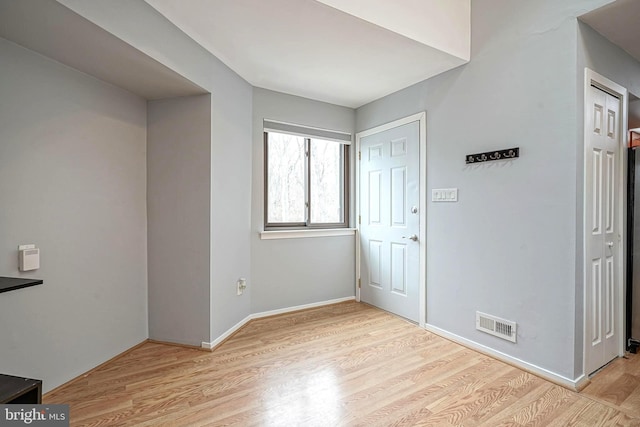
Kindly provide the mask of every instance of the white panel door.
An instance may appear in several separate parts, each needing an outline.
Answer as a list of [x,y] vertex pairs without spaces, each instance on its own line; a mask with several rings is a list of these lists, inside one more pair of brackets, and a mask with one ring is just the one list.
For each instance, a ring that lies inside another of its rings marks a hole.
[[359,175],[360,189],[360,266],[361,282],[360,297],[362,301],[399,315],[415,322],[419,322],[419,282],[420,220],[419,175],[420,171],[419,132],[419,120],[365,137],[360,140],[360,171]]
[[620,252],[619,196],[620,150],[621,139],[620,130],[620,103],[619,99],[591,85],[589,92],[587,120],[591,134],[587,140],[586,155],[585,219],[586,235],[586,301],[585,311],[587,348],[585,356],[585,373],[590,374],[618,356],[619,339],[621,332],[617,312],[618,293],[621,292],[619,272]]

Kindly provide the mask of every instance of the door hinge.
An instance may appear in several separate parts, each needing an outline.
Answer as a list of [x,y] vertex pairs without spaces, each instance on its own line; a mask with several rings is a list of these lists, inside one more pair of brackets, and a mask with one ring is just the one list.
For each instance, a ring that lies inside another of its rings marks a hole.
[[358,218],[358,224],[361,224],[361,215],[359,215]]
[[358,278],[358,287],[360,290],[361,286],[361,278]]
[[358,160],[361,160],[361,151],[359,151],[358,154]]

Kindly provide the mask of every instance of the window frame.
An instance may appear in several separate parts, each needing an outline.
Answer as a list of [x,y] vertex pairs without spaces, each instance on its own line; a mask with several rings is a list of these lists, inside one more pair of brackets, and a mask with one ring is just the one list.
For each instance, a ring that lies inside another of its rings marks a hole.
[[[312,230],[331,229],[348,228],[350,219],[350,171],[351,155],[350,144],[334,141],[341,146],[342,153],[342,202],[343,218],[342,222],[330,223],[311,223],[311,216],[312,208],[311,199],[311,140],[314,139],[331,141],[330,139],[319,137],[312,137],[308,135],[289,132],[273,131],[265,129],[263,133],[264,161],[264,231],[287,230]],[[269,179],[269,133],[287,133],[304,138],[305,144],[305,167],[304,171],[305,201],[305,222],[282,222],[272,223],[268,222],[269,190],[268,183]]]

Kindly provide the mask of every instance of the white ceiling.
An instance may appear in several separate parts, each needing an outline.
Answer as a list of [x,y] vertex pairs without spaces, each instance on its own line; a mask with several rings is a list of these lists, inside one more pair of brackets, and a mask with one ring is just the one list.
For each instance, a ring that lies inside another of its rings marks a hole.
[[424,44],[444,51],[457,56],[468,61],[470,57],[470,0],[403,0],[399,1],[377,0],[316,0],[344,12],[390,30]]
[[207,93],[202,88],[160,63],[62,5],[52,0],[0,0],[0,36],[64,64],[134,93],[146,99],[156,99]]
[[[351,107],[358,106],[469,61],[470,0],[309,0],[144,0],[255,86],[266,88]],[[204,93],[205,90],[54,0],[0,0],[0,36],[148,99]],[[640,0],[618,0],[579,18],[640,61]]]
[[640,1],[636,0],[618,0],[581,16],[580,19],[601,34],[610,41],[623,49],[640,62]]
[[184,0],[144,0],[160,13],[254,86],[355,108],[403,88],[468,62],[470,47],[470,0],[405,0],[394,2],[386,0]]

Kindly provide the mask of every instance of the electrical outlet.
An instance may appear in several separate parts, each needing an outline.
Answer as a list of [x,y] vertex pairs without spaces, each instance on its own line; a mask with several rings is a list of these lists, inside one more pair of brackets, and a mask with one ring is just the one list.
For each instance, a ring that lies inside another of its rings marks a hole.
[[242,278],[239,278],[237,282],[237,295],[242,295],[247,286],[246,283],[246,279]]

